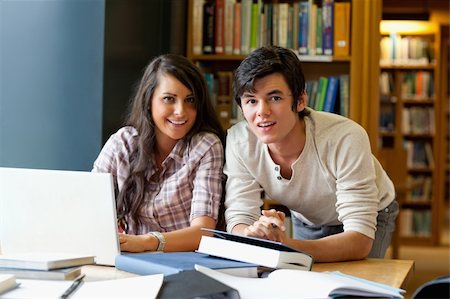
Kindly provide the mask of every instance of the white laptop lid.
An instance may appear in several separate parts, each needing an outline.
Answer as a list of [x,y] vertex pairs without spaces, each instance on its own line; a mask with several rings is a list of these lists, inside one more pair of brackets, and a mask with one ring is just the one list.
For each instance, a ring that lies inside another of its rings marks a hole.
[[79,171],[45,170],[16,168],[0,168],[0,249],[3,254],[37,251],[43,252],[63,252],[96,255],[96,264],[113,265],[116,255],[120,254],[120,250],[117,232],[117,224],[113,182],[111,174],[85,172]]

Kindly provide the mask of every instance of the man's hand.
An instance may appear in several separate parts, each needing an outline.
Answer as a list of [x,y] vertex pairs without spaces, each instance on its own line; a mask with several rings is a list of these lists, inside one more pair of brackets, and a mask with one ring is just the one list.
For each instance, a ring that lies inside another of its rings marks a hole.
[[255,222],[250,226],[246,227],[244,231],[244,235],[249,236],[261,238],[279,242],[284,242],[286,238],[285,231],[286,229],[284,223],[285,217],[285,213],[272,209],[270,210],[262,210],[262,216]]

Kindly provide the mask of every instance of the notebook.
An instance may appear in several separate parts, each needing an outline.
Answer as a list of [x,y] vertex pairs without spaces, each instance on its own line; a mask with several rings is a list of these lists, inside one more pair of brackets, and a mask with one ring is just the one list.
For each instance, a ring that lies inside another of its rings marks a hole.
[[96,255],[96,263],[102,265],[114,265],[116,255],[120,254],[120,249],[117,232],[117,222],[114,193],[114,186],[111,174],[76,171],[11,168],[0,167],[0,251],[4,254],[27,252],[53,252]]

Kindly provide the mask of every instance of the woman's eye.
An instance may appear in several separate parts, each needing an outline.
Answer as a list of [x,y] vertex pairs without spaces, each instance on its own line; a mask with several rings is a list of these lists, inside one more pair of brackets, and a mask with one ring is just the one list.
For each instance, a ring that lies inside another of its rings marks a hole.
[[163,100],[166,102],[173,102],[175,100],[174,97],[170,96],[167,96],[163,97]]
[[185,101],[188,103],[192,103],[191,104],[195,103],[195,98],[193,97],[188,97],[188,99],[187,97]]

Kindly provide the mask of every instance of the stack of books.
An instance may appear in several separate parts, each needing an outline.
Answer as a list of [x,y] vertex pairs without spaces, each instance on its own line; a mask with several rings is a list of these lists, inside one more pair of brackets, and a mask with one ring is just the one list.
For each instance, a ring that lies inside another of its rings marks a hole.
[[92,264],[95,262],[95,257],[91,256],[70,254],[54,253],[41,253],[35,252],[33,253],[26,253],[6,255],[0,255],[0,275],[12,275],[17,278],[30,279],[66,280],[72,280],[81,275],[81,265]]

